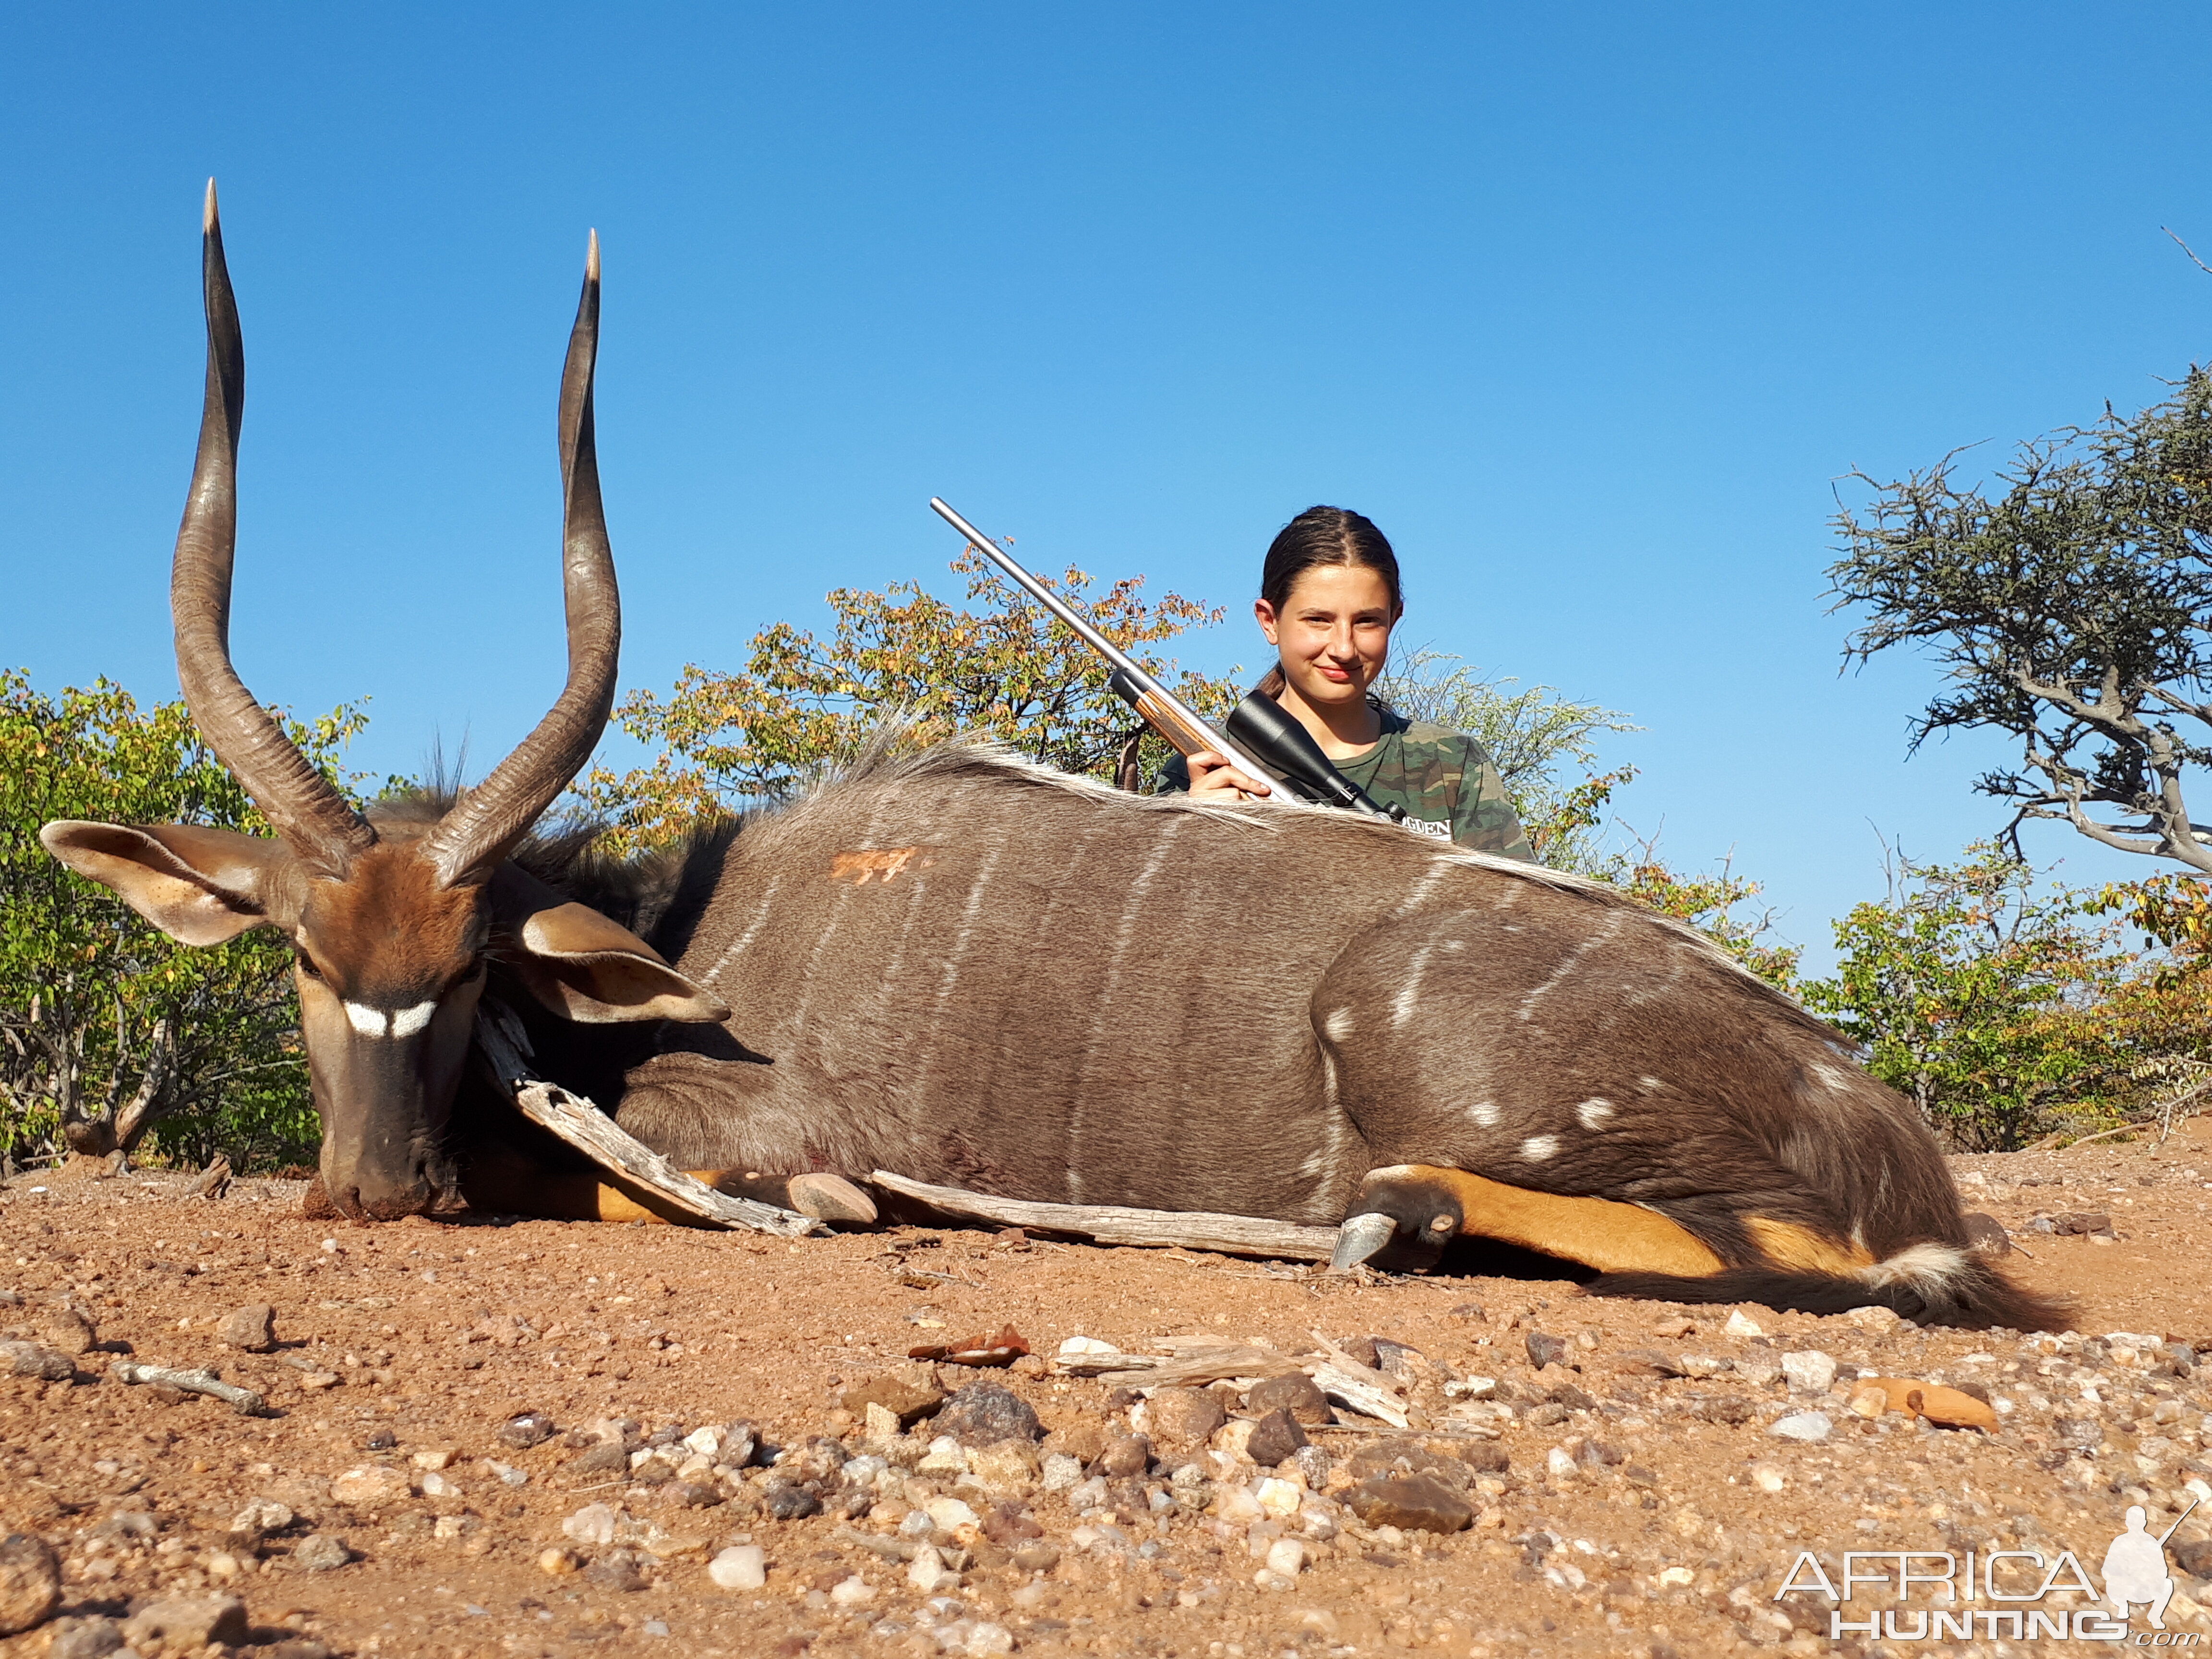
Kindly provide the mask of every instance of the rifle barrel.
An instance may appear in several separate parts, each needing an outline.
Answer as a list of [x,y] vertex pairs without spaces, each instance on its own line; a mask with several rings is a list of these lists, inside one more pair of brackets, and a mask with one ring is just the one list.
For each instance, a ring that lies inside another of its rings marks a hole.
[[[1186,756],[1205,747],[1222,756],[1232,767],[1255,779],[1267,781],[1271,775],[1108,639],[1091,623],[943,501],[933,496],[929,506],[967,541],[1110,664],[1140,697],[1139,708]],[[1142,702],[1152,702],[1166,718],[1158,720]]]

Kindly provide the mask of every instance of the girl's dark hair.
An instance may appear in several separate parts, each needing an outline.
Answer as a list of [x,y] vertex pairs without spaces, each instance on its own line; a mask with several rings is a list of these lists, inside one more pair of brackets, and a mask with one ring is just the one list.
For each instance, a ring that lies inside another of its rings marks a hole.
[[[1389,597],[1394,618],[1403,608],[1399,565],[1389,541],[1372,521],[1355,511],[1318,504],[1301,513],[1277,532],[1263,562],[1261,596],[1280,617],[1300,576],[1313,568],[1335,566],[1370,568],[1381,575]],[[1279,697],[1285,683],[1279,665],[1270,670],[1256,689],[1270,697]]]

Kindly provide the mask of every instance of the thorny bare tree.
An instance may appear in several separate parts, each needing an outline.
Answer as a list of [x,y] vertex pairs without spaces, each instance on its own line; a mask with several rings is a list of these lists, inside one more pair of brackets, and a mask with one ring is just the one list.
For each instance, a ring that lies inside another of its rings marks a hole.
[[2093,427],[2067,428],[2026,444],[1988,489],[1959,482],[1959,452],[1897,483],[1851,474],[1875,493],[1869,506],[1838,510],[1844,556],[1828,570],[1839,609],[1862,606],[1867,617],[1847,642],[1846,658],[1860,660],[1906,642],[1923,644],[1948,668],[1952,689],[1931,700],[1914,726],[1913,748],[1936,732],[1993,726],[2020,740],[2021,763],[1984,775],[1975,787],[2014,808],[2005,837],[2017,853],[2020,826],[2030,818],[2062,820],[2106,847],[2169,858],[2212,875],[2212,828],[2193,819],[2184,789],[2191,771],[2212,761],[2212,372],[2193,367],[2166,399],[2126,418],[2108,409]]

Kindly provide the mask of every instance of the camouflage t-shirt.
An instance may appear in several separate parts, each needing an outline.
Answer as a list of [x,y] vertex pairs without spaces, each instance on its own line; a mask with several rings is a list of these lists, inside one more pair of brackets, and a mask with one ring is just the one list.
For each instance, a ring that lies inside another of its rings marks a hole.
[[[1337,769],[1382,806],[1398,805],[1407,812],[1406,828],[1468,848],[1533,861],[1534,856],[1489,755],[1474,738],[1442,726],[1408,719],[1384,707],[1382,738],[1363,756],[1334,761]],[[1182,757],[1176,755],[1162,769],[1160,791],[1176,793],[1188,789],[1188,771]]]

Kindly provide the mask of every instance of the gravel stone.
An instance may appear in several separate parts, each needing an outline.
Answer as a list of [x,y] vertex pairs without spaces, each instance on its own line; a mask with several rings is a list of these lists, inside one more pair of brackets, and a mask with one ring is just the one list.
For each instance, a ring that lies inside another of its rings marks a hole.
[[822,1500],[801,1487],[776,1483],[769,1488],[763,1503],[763,1510],[772,1518],[779,1520],[800,1519],[820,1514],[823,1510]]
[[1510,1456],[1503,1446],[1493,1441],[1473,1441],[1466,1443],[1459,1454],[1460,1460],[1478,1474],[1503,1474],[1510,1469]]
[[647,1588],[649,1582],[635,1553],[628,1550],[615,1550],[596,1559],[583,1570],[582,1577],[588,1582],[602,1589],[624,1593],[641,1591]]
[[97,1329],[89,1319],[75,1309],[64,1305],[47,1310],[38,1321],[38,1334],[52,1349],[71,1357],[81,1356],[93,1350],[98,1342]]
[[1278,1408],[1260,1419],[1255,1425],[1246,1447],[1248,1455],[1258,1465],[1271,1468],[1292,1457],[1297,1451],[1311,1443],[1287,1409]]
[[1210,1390],[1187,1388],[1164,1387],[1157,1389],[1150,1399],[1146,1415],[1147,1431],[1155,1443],[1168,1450],[1187,1450],[1204,1445],[1227,1419],[1218,1395]]
[[0,1541],[0,1635],[12,1635],[34,1627],[50,1617],[61,1602],[62,1589],[60,1565],[53,1550],[40,1539],[28,1534],[15,1534]]
[[733,1590],[756,1590],[765,1587],[765,1553],[759,1545],[734,1546],[722,1550],[708,1565],[708,1578],[720,1588]]
[[46,1659],[102,1659],[124,1646],[125,1639],[119,1622],[102,1616],[57,1620],[47,1635]]
[[217,1331],[217,1340],[227,1346],[248,1352],[263,1353],[272,1352],[278,1345],[274,1326],[275,1309],[268,1304],[248,1304],[238,1308],[224,1317]]
[[371,1507],[403,1501],[411,1495],[411,1482],[406,1470],[383,1465],[368,1465],[349,1469],[331,1480],[331,1492],[334,1501],[353,1506]]
[[609,1545],[614,1540],[621,1518],[614,1508],[604,1503],[592,1503],[582,1507],[564,1519],[562,1528],[562,1534],[576,1543],[592,1547]]
[[128,1645],[143,1655],[166,1649],[179,1652],[196,1652],[211,1643],[243,1644],[248,1639],[248,1626],[245,1604],[234,1596],[221,1595],[204,1597],[175,1597],[155,1601],[130,1617],[122,1629]]
[[865,1419],[869,1405],[878,1406],[896,1415],[901,1428],[910,1428],[914,1423],[938,1411],[948,1397],[927,1370],[888,1373],[843,1391],[838,1398],[842,1408]]
[[330,1534],[317,1533],[302,1539],[295,1547],[291,1559],[296,1568],[311,1572],[330,1571],[343,1567],[354,1559],[354,1554],[343,1539]]
[[1401,1477],[1377,1477],[1359,1482],[1345,1495],[1344,1501],[1364,1522],[1370,1527],[1393,1526],[1403,1530],[1423,1530],[1446,1534],[1469,1527],[1474,1516],[1472,1505],[1439,1481],[1422,1475]]
[[1531,1329],[1525,1338],[1526,1351],[1532,1368],[1540,1370],[1563,1359],[1569,1344],[1563,1339],[1540,1331]]
[[1042,1429],[1033,1408],[1002,1384],[983,1381],[967,1385],[950,1396],[939,1412],[934,1427],[939,1434],[950,1436],[966,1446],[981,1446],[1008,1439],[1035,1441],[1042,1437]]
[[506,1420],[497,1431],[497,1437],[502,1444],[517,1450],[531,1449],[550,1438],[554,1431],[554,1425],[550,1417],[543,1412],[532,1410],[520,1413]]
[[0,1364],[11,1375],[58,1382],[67,1382],[75,1375],[75,1363],[70,1356],[41,1344],[20,1340],[0,1341]]
[[1807,1443],[1815,1443],[1826,1440],[1833,1427],[1831,1418],[1820,1412],[1808,1411],[1785,1415],[1769,1426],[1768,1433],[1772,1436]]
[[1304,1424],[1326,1424],[1332,1419],[1325,1395],[1309,1376],[1300,1373],[1261,1380],[1246,1393],[1246,1408],[1258,1418],[1278,1410],[1287,1410],[1294,1419]]
[[622,1474],[629,1468],[629,1455],[618,1439],[601,1442],[586,1449],[567,1466],[569,1472],[577,1474],[600,1473]]
[[1129,1435],[1109,1439],[1091,1471],[1095,1475],[1103,1475],[1110,1480],[1134,1478],[1144,1474],[1152,1462],[1152,1450],[1151,1440],[1144,1435]]
[[1784,1354],[1781,1360],[1782,1370],[1792,1390],[1824,1395],[1835,1381],[1838,1365],[1834,1358],[1823,1351],[1802,1351]]
[[1043,1457],[1040,1485],[1045,1492],[1051,1492],[1068,1491],[1082,1481],[1084,1465],[1079,1459],[1064,1453],[1049,1452]]

